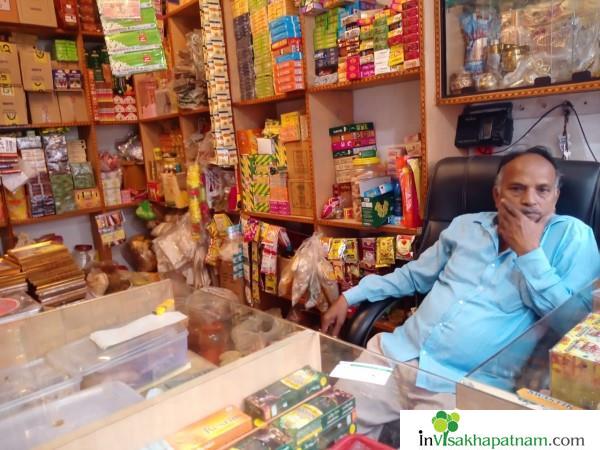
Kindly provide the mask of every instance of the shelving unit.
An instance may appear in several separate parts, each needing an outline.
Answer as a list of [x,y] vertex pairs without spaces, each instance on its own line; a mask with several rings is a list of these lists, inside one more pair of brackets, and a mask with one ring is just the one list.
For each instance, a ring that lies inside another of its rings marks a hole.
[[[247,216],[287,226],[300,227],[309,234],[313,231],[322,231],[330,235],[353,237],[358,236],[389,234],[419,234],[421,230],[392,225],[373,228],[352,220],[324,220],[319,218],[321,207],[330,196],[334,180],[334,162],[331,154],[329,128],[355,122],[374,122],[378,138],[378,148],[401,142],[403,136],[421,132],[422,157],[421,162],[421,197],[423,202],[427,192],[427,156],[426,147],[424,54],[422,50],[419,66],[402,71],[370,77],[365,79],[329,85],[314,85],[313,32],[315,24],[314,17],[301,16],[306,90],[277,95],[271,97],[242,100],[241,96],[231,2],[222,2],[235,130],[262,128],[266,118],[276,119],[284,112],[305,110],[309,120],[309,139],[308,146],[310,171],[307,183],[311,185],[313,212],[308,216],[282,215],[244,211]],[[420,1],[420,43],[423,50],[423,1]],[[394,105],[395,113],[391,115],[376,102],[380,97],[384,103]],[[379,131],[392,130],[393,141],[379,140]],[[367,103],[362,100],[368,97],[375,99]]]
[[[18,221],[11,221],[6,213],[6,222],[1,224],[6,249],[14,245],[19,226],[53,222],[88,215],[95,246],[101,259],[112,259],[111,249],[103,245],[98,234],[94,218],[94,214],[129,208],[134,208],[139,205],[139,201],[116,205],[105,205],[101,181],[100,163],[98,153],[103,143],[98,140],[98,133],[106,135],[108,127],[129,127],[140,134],[144,152],[144,163],[123,164],[124,168],[135,171],[140,167],[141,173],[137,177],[145,177],[144,182],[151,179],[153,155],[153,148],[158,145],[158,131],[161,127],[170,126],[181,130],[184,140],[189,138],[197,129],[197,122],[202,117],[209,119],[209,110],[207,106],[191,110],[187,109],[180,109],[168,114],[154,117],[141,117],[140,96],[136,95],[139,120],[94,120],[91,93],[91,84],[85,62],[85,48],[104,43],[104,34],[100,32],[78,30],[68,31],[57,28],[19,24],[0,23],[0,32],[24,32],[36,35],[41,39],[63,38],[76,40],[79,60],[78,64],[83,76],[83,87],[86,100],[86,108],[89,119],[85,121],[21,125],[17,126],[0,126],[0,132],[61,127],[77,127],[80,138],[87,140],[88,158],[93,167],[101,202],[101,207],[72,211],[64,214],[41,217]],[[189,0],[184,4],[177,6],[167,2],[167,13],[164,17],[167,36],[167,42],[171,46],[169,68],[173,67],[178,50],[185,45],[185,33],[200,28],[199,1]],[[135,74],[134,80],[140,76]]]

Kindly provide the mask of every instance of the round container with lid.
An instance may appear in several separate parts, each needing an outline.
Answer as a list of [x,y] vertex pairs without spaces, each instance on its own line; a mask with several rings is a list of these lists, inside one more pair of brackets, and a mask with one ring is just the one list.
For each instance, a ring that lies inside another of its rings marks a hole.
[[379,157],[372,157],[368,158],[355,158],[353,161],[353,171],[351,180],[352,188],[352,195],[353,213],[356,220],[360,221],[362,217],[361,210],[361,205],[360,182],[375,178],[381,177],[386,175],[386,168],[381,163]]

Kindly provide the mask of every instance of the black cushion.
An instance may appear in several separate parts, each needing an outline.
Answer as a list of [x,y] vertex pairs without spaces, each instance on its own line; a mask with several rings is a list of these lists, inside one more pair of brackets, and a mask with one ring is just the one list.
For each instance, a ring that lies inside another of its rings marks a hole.
[[[419,250],[425,250],[437,240],[441,231],[447,227],[454,217],[462,214],[496,210],[492,195],[492,190],[501,156],[481,156],[479,157],[451,157],[440,160],[435,167],[430,186],[424,228]],[[557,160],[559,170],[563,175],[561,192],[557,206],[557,213],[576,217],[591,226],[598,242],[600,235],[600,163],[584,161]]]

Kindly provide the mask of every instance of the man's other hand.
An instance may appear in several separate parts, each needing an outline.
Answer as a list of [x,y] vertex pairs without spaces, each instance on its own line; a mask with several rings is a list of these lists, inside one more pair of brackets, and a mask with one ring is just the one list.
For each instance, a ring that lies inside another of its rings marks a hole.
[[347,315],[348,305],[347,301],[343,295],[342,294],[330,307],[326,313],[322,315],[321,322],[321,331],[327,334],[331,331],[331,336],[338,337],[342,326],[346,319]]
[[533,220],[507,201],[502,198],[500,207],[498,210],[498,233],[505,243],[519,256],[524,255],[538,248],[545,226],[551,215],[542,216],[537,222]]

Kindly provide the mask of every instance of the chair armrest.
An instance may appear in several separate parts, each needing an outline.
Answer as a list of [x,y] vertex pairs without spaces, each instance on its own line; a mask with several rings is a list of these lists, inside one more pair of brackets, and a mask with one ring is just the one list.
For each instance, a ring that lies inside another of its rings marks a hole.
[[358,310],[352,319],[345,325],[343,337],[346,341],[359,346],[365,347],[371,331],[375,323],[383,313],[385,311],[397,303],[410,300],[414,303],[414,297],[404,297],[402,298],[390,298],[376,302],[370,302],[366,301],[360,304]]

